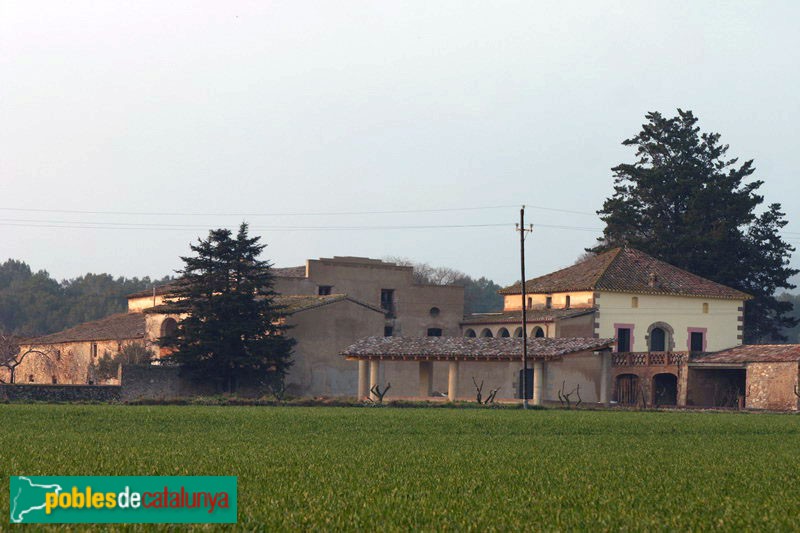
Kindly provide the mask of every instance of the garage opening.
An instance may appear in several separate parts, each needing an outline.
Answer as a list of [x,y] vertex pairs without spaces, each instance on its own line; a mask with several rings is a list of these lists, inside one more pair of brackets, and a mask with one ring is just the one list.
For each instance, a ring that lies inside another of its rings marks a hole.
[[687,403],[694,406],[711,407],[724,407],[735,408],[742,405],[746,389],[746,372],[745,368],[737,369],[701,368],[689,368],[687,390]]

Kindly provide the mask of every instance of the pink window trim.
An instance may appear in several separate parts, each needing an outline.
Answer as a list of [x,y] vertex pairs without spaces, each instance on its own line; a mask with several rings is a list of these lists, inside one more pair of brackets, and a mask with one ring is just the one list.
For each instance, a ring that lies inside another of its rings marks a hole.
[[691,333],[703,333],[703,352],[707,352],[707,328],[693,328],[691,327],[687,329],[687,350],[691,352]]
[[[628,323],[615,323],[613,327],[614,327],[614,333],[615,337],[618,337],[618,329],[630,329],[630,348],[632,352],[635,346],[634,331],[634,324]],[[615,346],[615,351],[619,351],[617,346]]]

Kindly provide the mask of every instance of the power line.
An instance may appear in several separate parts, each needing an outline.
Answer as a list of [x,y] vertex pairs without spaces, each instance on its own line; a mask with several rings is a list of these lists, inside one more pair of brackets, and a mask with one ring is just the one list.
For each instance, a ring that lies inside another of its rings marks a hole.
[[[276,212],[272,213],[256,212],[188,212],[126,211],[106,210],[100,211],[65,209],[31,208],[15,207],[0,207],[0,211],[42,213],[127,216],[208,216],[231,217],[268,217],[337,216],[434,213],[503,209],[519,207],[519,204],[507,205],[474,206],[464,207],[390,210],[341,211],[319,212]],[[547,211],[596,216],[597,213],[532,205],[525,205],[528,208]]]

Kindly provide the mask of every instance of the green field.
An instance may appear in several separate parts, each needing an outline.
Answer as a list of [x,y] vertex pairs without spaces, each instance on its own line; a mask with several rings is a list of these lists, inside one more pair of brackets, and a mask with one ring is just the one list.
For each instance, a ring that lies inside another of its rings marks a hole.
[[239,529],[271,529],[513,529],[800,529],[800,417],[788,415],[608,412],[596,411],[457,409],[42,405],[0,405],[0,464],[3,476],[0,505],[4,510],[0,529],[8,529],[8,475],[235,475],[239,477]]

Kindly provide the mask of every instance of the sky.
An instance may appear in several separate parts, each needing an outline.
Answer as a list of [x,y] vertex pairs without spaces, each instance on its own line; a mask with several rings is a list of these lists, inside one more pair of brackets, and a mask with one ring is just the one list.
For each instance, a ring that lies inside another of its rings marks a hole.
[[800,118],[800,2],[561,1],[277,2],[115,2],[48,2],[0,0],[0,260],[18,258],[61,279],[96,271],[127,276],[163,276],[179,268],[191,242],[216,227],[235,227],[245,219],[268,246],[264,254],[278,266],[302,265],[305,259],[338,255],[409,258],[510,284],[519,278],[519,239],[514,227],[522,203],[534,230],[525,243],[528,278],[570,265],[601,232],[603,226],[595,212],[612,192],[612,167],[635,157],[620,141],[637,134],[648,110],[673,116],[678,108],[694,110],[703,130],[720,132],[732,156],[754,160],[767,202],[781,202],[789,220],[786,238],[800,245],[800,201],[794,164]]

